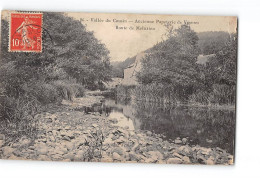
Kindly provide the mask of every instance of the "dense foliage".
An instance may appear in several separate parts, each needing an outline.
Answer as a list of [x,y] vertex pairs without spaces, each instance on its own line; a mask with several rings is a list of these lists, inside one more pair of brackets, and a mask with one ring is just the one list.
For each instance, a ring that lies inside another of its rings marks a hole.
[[198,45],[200,49],[200,53],[205,55],[214,54],[221,50],[226,44],[227,43],[230,36],[230,34],[226,32],[220,31],[218,31],[214,32],[210,31],[208,32],[202,32],[198,33],[199,41],[198,40]]
[[166,40],[156,45],[150,49],[148,54],[142,61],[142,68],[137,77],[141,85],[136,88],[136,93],[139,98],[151,101],[159,101],[173,103],[196,103],[208,105],[214,104],[217,105],[221,105],[226,104],[231,105],[235,103],[236,71],[237,45],[237,37],[234,35],[230,36],[225,40],[227,41],[223,47],[217,45],[214,49],[215,54],[205,65],[197,64],[197,58],[200,51],[198,42],[199,40],[198,35],[188,26],[184,25],[175,31],[173,35]]
[[42,53],[28,53],[20,52],[14,53],[8,52],[8,40],[9,26],[7,21],[3,19],[1,23],[2,28],[1,33],[1,57],[0,78],[1,86],[0,90],[1,98],[1,105],[0,112],[1,120],[14,121],[25,120],[34,116],[35,112],[45,105],[50,104],[58,103],[63,99],[71,100],[75,97],[84,95],[85,88],[92,89],[102,88],[103,83],[110,80],[110,68],[109,52],[104,45],[97,40],[92,32],[88,31],[84,25],[79,21],[72,18],[62,13],[44,13],[42,32],[43,38],[42,44],[43,48]]

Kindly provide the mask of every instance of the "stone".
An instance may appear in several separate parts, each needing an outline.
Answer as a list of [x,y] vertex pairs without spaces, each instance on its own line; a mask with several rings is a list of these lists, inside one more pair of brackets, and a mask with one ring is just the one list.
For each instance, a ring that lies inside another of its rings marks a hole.
[[185,145],[187,146],[182,146],[178,148],[178,153],[182,154],[186,156],[191,154],[192,150],[189,146]]
[[0,140],[5,140],[5,135],[4,134],[0,134]]
[[92,124],[93,127],[95,128],[100,127],[96,124]]
[[201,154],[205,155],[209,155],[212,150],[209,148],[201,148]]
[[77,147],[85,145],[86,141],[87,140],[83,137],[78,137],[80,138],[74,139],[76,140],[75,143],[75,147]]
[[45,161],[50,161],[51,160],[48,156],[44,155],[39,155],[38,158],[38,160]]
[[40,155],[45,155],[49,152],[48,151],[47,147],[41,147],[43,148],[39,148],[37,151],[37,154]]
[[125,141],[125,140],[123,136],[120,136],[115,142],[119,144],[126,142]]
[[23,160],[24,158],[13,155],[12,154],[9,158],[8,156],[8,159],[13,160]]
[[23,138],[19,141],[21,146],[26,146],[30,144],[31,142],[31,140],[26,138]]
[[183,144],[187,144],[188,141],[187,138],[183,138],[182,141]]
[[5,142],[3,141],[5,140],[0,140],[0,148],[3,146]]
[[50,136],[49,139],[51,142],[55,142],[56,141],[54,136]]
[[182,144],[182,141],[179,139],[175,139],[174,143],[177,144]]
[[151,159],[156,160],[158,160],[163,159],[163,155],[158,151],[149,151],[148,154],[149,154]]
[[110,144],[114,143],[111,138],[106,138],[103,143],[104,145],[109,144]]
[[197,158],[198,162],[202,164],[206,164],[206,159],[202,156],[197,156]]
[[114,147],[116,148],[112,149],[112,151],[119,154],[119,155],[123,155],[124,154],[124,150],[120,147]]
[[151,131],[147,131],[146,133],[149,137],[150,135],[151,137],[152,133]]
[[73,160],[75,155],[76,154],[71,153],[67,153],[69,154],[66,154],[63,156],[65,160],[66,159]]
[[71,139],[67,136],[63,136],[63,138],[62,139],[67,141],[71,141]]
[[184,156],[182,159],[185,164],[190,164],[191,162],[189,158],[190,157]]
[[63,130],[61,130],[60,133],[61,136],[67,136],[67,131]]
[[75,147],[74,143],[70,142],[67,142],[64,144],[65,146],[68,150],[73,150]]
[[7,146],[6,146],[2,148],[3,156],[6,157],[11,155],[15,150],[14,148]]
[[66,162],[70,162],[72,160],[68,159],[64,159],[61,161]]
[[175,153],[174,151],[173,156],[181,159],[183,157],[181,155],[176,152]]
[[49,118],[49,120],[48,118],[46,122],[48,123],[52,123],[53,122],[52,119]]
[[112,118],[108,120],[110,121],[110,122],[114,124],[118,123],[118,120],[116,118]]
[[206,164],[209,165],[214,165],[215,164],[214,159],[212,156],[210,157],[206,160]]
[[182,159],[178,158],[169,158],[166,163],[169,164],[181,164],[182,163]]
[[113,154],[112,155],[114,160],[121,161],[122,158],[121,157],[117,152],[113,152]]
[[130,152],[129,155],[129,160],[132,161],[139,161],[140,159],[140,157],[135,154],[136,153]]

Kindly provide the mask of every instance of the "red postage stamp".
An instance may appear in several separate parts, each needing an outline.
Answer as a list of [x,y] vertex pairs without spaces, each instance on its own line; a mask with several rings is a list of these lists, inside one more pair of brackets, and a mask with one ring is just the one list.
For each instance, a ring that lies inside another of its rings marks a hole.
[[11,13],[10,17],[10,21],[9,44],[9,51],[12,52],[42,52],[42,13]]

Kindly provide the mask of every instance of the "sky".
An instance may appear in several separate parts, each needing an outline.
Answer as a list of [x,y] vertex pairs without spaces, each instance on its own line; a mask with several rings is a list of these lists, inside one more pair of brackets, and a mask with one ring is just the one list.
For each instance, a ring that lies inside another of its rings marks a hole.
[[[95,37],[103,43],[104,43],[110,52],[111,61],[123,61],[128,58],[132,57],[141,52],[151,47],[162,40],[163,36],[166,32],[166,29],[162,21],[169,23],[175,28],[178,28],[181,24],[185,24],[186,22],[191,23],[190,25],[193,30],[197,32],[210,31],[225,31],[231,33],[236,32],[237,24],[237,18],[229,16],[191,16],[169,15],[126,14],[114,14],[92,13],[68,13],[68,15],[76,19],[81,21],[86,27],[86,29],[90,31],[94,31]],[[150,30],[145,30],[145,28],[150,28]]]

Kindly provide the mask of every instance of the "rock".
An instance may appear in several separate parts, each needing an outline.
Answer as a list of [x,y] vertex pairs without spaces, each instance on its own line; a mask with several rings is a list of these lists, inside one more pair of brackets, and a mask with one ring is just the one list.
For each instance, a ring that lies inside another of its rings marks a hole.
[[114,143],[111,138],[106,138],[103,143],[104,145],[109,144],[110,144]]
[[208,158],[205,163],[208,165],[214,165],[215,164],[214,159],[212,156]]
[[48,156],[44,155],[39,155],[37,159],[43,161],[50,161],[51,160]]
[[70,142],[66,142],[65,144],[64,142],[65,147],[69,150],[73,150],[75,147],[74,143]]
[[80,151],[82,150],[78,151],[74,157],[74,161],[84,161],[84,153],[85,155],[84,151]]
[[56,141],[54,137],[55,136],[50,136],[49,139],[51,142],[55,142]]
[[29,146],[28,149],[33,150],[35,150],[35,146]]
[[111,118],[113,119],[109,119],[110,122],[114,124],[118,123],[118,120],[115,118]]
[[135,132],[133,131],[129,131],[130,136],[136,135],[135,134]]
[[63,156],[59,154],[56,154],[51,156],[52,160],[56,161],[60,161],[63,157]]
[[176,152],[174,152],[173,155],[176,159],[176,157],[182,159],[182,156]]
[[68,159],[64,159],[61,161],[66,162],[70,162],[72,160]]
[[123,143],[124,141],[125,143],[125,140],[123,136],[120,136],[115,142],[119,144]]
[[188,141],[187,138],[183,138],[182,141],[182,142],[184,145],[187,144]]
[[151,131],[147,131],[146,133],[149,137],[150,135],[151,137],[152,133]]
[[47,147],[41,147],[43,148],[39,148],[36,153],[39,155],[45,155],[49,152],[48,151]]
[[169,164],[181,164],[182,163],[182,159],[178,158],[169,158],[166,163]]
[[67,136],[67,131],[63,130],[61,130],[60,133],[61,136]]
[[24,158],[13,155],[12,154],[9,158],[8,156],[8,159],[13,160],[23,160]]
[[114,147],[116,148],[112,149],[112,151],[119,154],[119,155],[123,155],[124,154],[124,150],[120,147]]
[[205,155],[209,155],[210,154],[212,150],[209,148],[201,148],[200,152],[201,150],[201,154]]
[[182,144],[182,141],[179,139],[175,139],[174,143],[177,144]]
[[5,140],[0,140],[0,148],[3,146],[5,142],[3,141]]
[[2,148],[3,156],[6,157],[11,155],[15,150],[15,149],[8,146],[6,146]]
[[206,139],[206,142],[211,143],[214,141],[210,139]]
[[178,153],[179,153],[185,156],[191,155],[192,151],[192,150],[189,146],[185,145],[187,146],[182,146],[178,148]]
[[114,152],[113,152],[112,156],[114,160],[121,161],[122,158],[121,157],[118,153]]
[[71,139],[67,136],[63,136],[63,138],[62,139],[67,141],[71,141]]
[[21,146],[26,146],[30,144],[31,142],[31,140],[26,138],[23,138],[19,141]]
[[56,146],[54,150],[54,153],[61,154],[62,155],[67,153],[68,152],[67,148],[66,148],[63,146]]
[[129,160],[132,161],[139,161],[140,159],[140,157],[135,154],[136,153],[130,152],[129,155]]
[[75,147],[79,147],[80,146],[85,145],[86,141],[86,140],[82,135],[81,137],[74,139],[76,140],[75,143]]
[[0,140],[5,140],[5,135],[4,134],[0,134]]
[[191,162],[189,158],[190,157],[184,156],[182,159],[185,164],[191,164]]
[[163,155],[158,151],[149,151],[148,154],[149,154],[151,159],[156,160],[158,160],[163,159]]
[[57,119],[57,116],[53,114],[52,115],[50,114],[46,114],[46,117],[45,117],[47,120],[48,123],[48,120],[52,122]]
[[96,124],[92,124],[93,127],[95,128],[100,127]]
[[66,154],[63,156],[65,160],[66,159],[73,160],[75,155],[73,153],[70,153]]
[[115,140],[119,138],[119,135],[114,135],[112,138],[112,140]]
[[197,159],[200,164],[206,164],[206,159],[202,156],[197,156]]

